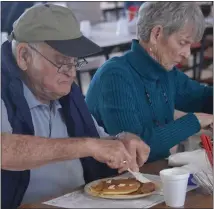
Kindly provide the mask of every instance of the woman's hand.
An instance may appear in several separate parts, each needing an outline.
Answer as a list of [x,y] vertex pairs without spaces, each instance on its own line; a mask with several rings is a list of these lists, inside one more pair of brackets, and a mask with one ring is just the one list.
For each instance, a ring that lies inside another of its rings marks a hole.
[[202,129],[210,129],[208,128],[212,129],[213,125],[213,115],[209,114],[201,113],[194,113],[196,116],[200,124]]

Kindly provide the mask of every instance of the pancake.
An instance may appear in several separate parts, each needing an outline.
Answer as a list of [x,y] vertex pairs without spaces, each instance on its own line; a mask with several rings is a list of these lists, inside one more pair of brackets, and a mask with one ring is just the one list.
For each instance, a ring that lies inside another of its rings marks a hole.
[[105,181],[101,181],[97,184],[93,186],[90,188],[93,193],[101,195],[124,195],[132,193],[136,191],[140,188],[141,184],[140,182],[135,179],[128,178],[130,179],[110,179]]
[[141,183],[141,185],[138,190],[130,194],[131,195],[133,195],[146,194],[154,192],[156,189],[156,187],[154,183],[150,182],[147,183]]

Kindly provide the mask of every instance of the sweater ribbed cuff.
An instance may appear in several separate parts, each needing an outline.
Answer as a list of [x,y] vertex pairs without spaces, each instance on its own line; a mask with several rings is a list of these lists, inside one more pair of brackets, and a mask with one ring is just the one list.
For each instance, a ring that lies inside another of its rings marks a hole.
[[151,144],[151,148],[156,149],[157,149],[158,146],[160,150],[168,150],[174,146],[185,140],[189,137],[195,134],[200,131],[201,127],[199,122],[196,116],[192,113],[189,113],[184,116],[174,121],[167,125],[163,128],[160,127],[156,129],[156,135],[155,139],[159,139],[159,143],[157,145],[157,141],[153,142],[153,147]]

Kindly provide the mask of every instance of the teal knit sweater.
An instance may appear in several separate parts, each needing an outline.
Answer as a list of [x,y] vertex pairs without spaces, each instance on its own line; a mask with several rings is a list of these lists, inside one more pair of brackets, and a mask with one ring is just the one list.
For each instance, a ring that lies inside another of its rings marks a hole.
[[[86,102],[90,111],[100,125],[104,127],[109,134],[116,134],[123,131],[131,132],[138,135],[150,146],[151,150],[149,161],[161,159],[169,155],[169,149],[183,141],[200,130],[200,125],[196,117],[192,112],[204,112],[205,101],[210,97],[210,107],[212,104],[213,92],[213,88],[204,86],[188,78],[185,74],[174,68],[170,71],[166,71],[162,66],[149,56],[149,55],[139,44],[137,40],[133,40],[132,46],[131,50],[121,57],[116,57],[109,60],[97,71],[91,82],[86,98]],[[175,109],[187,112],[188,114],[176,120],[173,119]]]

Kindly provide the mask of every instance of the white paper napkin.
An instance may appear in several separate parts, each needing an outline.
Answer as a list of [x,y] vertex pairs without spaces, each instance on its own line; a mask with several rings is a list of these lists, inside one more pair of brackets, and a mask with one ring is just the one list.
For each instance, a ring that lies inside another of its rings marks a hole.
[[169,166],[182,166],[182,168],[186,169],[192,173],[194,173],[202,170],[207,171],[205,170],[209,171],[211,168],[209,161],[206,155],[206,153],[204,149],[197,149],[199,150],[185,152],[177,153],[172,155],[168,158],[168,162]]
[[205,164],[203,163],[207,160],[206,158],[206,154],[204,150],[203,149],[199,149],[199,150],[183,152],[174,154],[170,156],[169,155],[168,162],[169,166],[180,166],[190,164]]

